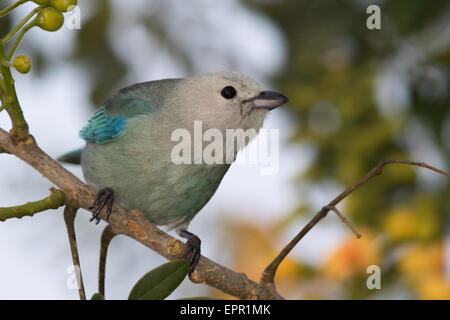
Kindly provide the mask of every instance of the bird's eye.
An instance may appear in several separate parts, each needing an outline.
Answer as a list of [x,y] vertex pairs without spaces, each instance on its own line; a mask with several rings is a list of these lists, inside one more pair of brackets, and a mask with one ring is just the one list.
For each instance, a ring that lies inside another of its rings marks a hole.
[[230,86],[227,86],[222,89],[221,94],[225,99],[231,99],[235,97],[237,93],[236,89],[234,87]]

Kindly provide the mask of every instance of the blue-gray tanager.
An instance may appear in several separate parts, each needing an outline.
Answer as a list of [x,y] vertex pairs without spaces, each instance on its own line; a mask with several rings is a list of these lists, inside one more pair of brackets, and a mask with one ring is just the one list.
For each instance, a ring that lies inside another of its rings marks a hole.
[[[217,72],[180,79],[169,79],[136,84],[119,91],[94,113],[86,125],[80,132],[80,136],[88,143],[81,151],[81,163],[84,176],[89,185],[100,191],[93,206],[93,219],[98,217],[101,210],[105,207],[110,215],[113,200],[128,210],[139,209],[149,221],[157,225],[166,225],[177,230],[181,236],[188,239],[186,257],[191,264],[191,270],[195,267],[200,255],[200,239],[185,229],[192,219],[214,194],[232,161],[239,150],[235,147],[231,154],[224,152],[223,161],[212,163],[193,161],[189,163],[177,163],[173,162],[174,146],[180,141],[174,141],[173,134],[178,129],[184,129],[194,137],[194,123],[201,121],[202,130],[215,129],[225,137],[228,129],[259,130],[268,111],[279,106],[287,101],[286,97],[276,92],[265,91],[253,80],[241,74],[233,72]],[[73,161],[77,152],[61,157],[62,161]],[[202,140],[201,145],[205,146],[206,142]],[[188,147],[193,149],[194,143]]]

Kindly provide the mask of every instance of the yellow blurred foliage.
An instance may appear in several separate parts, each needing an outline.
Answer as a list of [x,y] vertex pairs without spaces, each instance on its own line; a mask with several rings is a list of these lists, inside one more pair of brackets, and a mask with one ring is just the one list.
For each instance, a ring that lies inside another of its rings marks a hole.
[[396,207],[389,212],[384,223],[384,229],[388,235],[391,241],[396,242],[416,239],[417,240],[426,240],[432,238],[438,231],[439,227],[436,215],[436,210],[433,199],[430,199],[426,197],[421,197],[415,200],[414,203],[408,206],[404,205]]
[[444,253],[442,245],[438,244],[433,244],[427,245],[419,244],[410,248],[404,256],[400,258],[398,264],[400,271],[413,281],[419,281],[421,277],[434,274],[442,274],[444,269]]
[[364,171],[359,160],[356,158],[346,158],[341,160],[338,164],[338,168],[337,172],[339,179],[342,179],[346,184],[350,185],[362,177],[364,173]]
[[431,299],[436,300],[450,300],[450,285],[449,281],[442,276],[438,275],[432,275],[424,277],[420,280],[417,286],[417,292],[420,299],[431,300]]
[[409,284],[414,288],[416,293],[420,299],[450,299],[450,281],[445,278],[444,265],[444,249],[442,244],[438,243],[427,245],[421,244],[411,247],[399,260],[398,265],[400,272],[404,274]]
[[353,236],[348,237],[331,255],[322,268],[323,274],[330,279],[337,281],[345,281],[355,277],[367,276],[366,272],[368,265],[380,265],[380,250],[374,238],[368,230],[362,230],[363,237],[361,239],[357,239]]
[[417,233],[419,226],[419,222],[413,211],[407,207],[401,207],[395,209],[388,215],[384,225],[385,230],[389,236],[392,241],[399,241],[412,239]]

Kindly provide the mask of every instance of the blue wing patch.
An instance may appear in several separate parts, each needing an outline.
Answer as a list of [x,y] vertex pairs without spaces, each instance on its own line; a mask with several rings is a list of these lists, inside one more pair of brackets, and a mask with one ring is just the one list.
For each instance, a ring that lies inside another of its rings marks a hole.
[[83,127],[79,134],[81,138],[88,142],[91,142],[101,144],[107,143],[120,135],[126,127],[127,117],[117,117],[109,115],[105,113],[105,108],[101,107],[96,111],[89,120],[87,125]]

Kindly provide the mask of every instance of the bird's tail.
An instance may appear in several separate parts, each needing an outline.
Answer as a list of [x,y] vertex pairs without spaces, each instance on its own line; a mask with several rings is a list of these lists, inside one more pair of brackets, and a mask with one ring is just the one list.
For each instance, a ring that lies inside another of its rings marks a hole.
[[81,162],[81,155],[83,148],[81,148],[67,153],[63,155],[57,159],[58,161],[63,162],[74,164],[80,164]]

